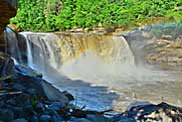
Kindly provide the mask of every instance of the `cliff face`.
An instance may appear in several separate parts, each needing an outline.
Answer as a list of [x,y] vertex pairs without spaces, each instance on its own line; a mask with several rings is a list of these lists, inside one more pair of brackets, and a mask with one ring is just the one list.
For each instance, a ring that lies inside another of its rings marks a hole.
[[0,0],[0,51],[3,51],[5,46],[3,36],[3,32],[6,26],[9,22],[9,19],[14,16],[16,15],[17,5],[17,0]]

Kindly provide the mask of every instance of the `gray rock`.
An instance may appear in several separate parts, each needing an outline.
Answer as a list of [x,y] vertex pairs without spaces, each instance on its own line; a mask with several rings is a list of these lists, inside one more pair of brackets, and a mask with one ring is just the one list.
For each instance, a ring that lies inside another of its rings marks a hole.
[[42,114],[44,115],[41,115],[39,119],[40,121],[41,122],[49,122],[51,120],[51,116],[46,114]]
[[47,108],[48,110],[59,111],[61,107],[64,107],[64,103],[61,102],[63,101],[58,101],[60,102],[55,102],[48,106]]
[[37,116],[33,116],[30,120],[30,122],[39,122],[39,120]]
[[137,121],[133,118],[124,117],[118,121],[116,122],[135,122]]
[[161,103],[157,105],[151,104],[142,105],[135,106],[131,108],[127,111],[121,114],[121,118],[119,122],[136,122],[174,122],[181,122],[182,118],[181,113],[181,108],[179,107],[172,106],[168,104],[164,103]]
[[15,99],[12,98],[12,99],[7,100],[6,103],[10,105],[14,105],[13,106],[17,105]]
[[30,88],[26,90],[26,92],[32,95],[36,95],[37,93],[37,92],[34,88]]
[[12,86],[14,89],[21,90],[22,91],[26,89],[27,88],[22,85],[18,83],[16,83]]
[[21,113],[25,116],[30,116],[30,115],[34,109],[33,109],[32,105],[27,105],[23,107],[23,111],[25,112]]
[[31,105],[31,102],[30,95],[25,93],[20,94],[19,96],[17,96],[14,98],[16,102],[16,105],[24,106],[27,105]]
[[20,118],[21,116],[21,118],[24,117],[23,107],[17,107],[13,106],[12,110],[13,110],[15,117],[16,117]]
[[4,101],[0,101],[0,108],[5,105]]
[[0,120],[6,121],[7,122],[13,120],[14,120],[14,114],[12,110],[8,109],[1,109],[0,112]]
[[60,117],[53,115],[51,121],[54,122],[60,122],[64,121],[64,119]]
[[15,80],[20,80],[20,81],[24,86],[28,88],[32,88],[35,89],[37,94],[35,95],[41,97],[43,97],[41,98],[46,97],[46,95],[43,89],[41,82],[43,79],[38,77],[25,76],[21,74],[17,75],[19,76],[19,78]]
[[[72,119],[68,122],[93,122],[85,118],[70,118]],[[98,122],[100,122],[99,120]]]
[[27,120],[23,118],[21,118],[17,119],[10,122],[29,122]]
[[66,91],[61,92],[69,99],[69,101],[75,100],[74,99],[73,95]]
[[20,73],[25,76],[36,77],[42,78],[42,74],[37,72],[37,71],[34,70],[27,66],[23,65],[16,65],[15,68],[18,73]]
[[52,116],[51,121],[54,122],[61,122],[65,120],[61,117],[60,116],[56,111],[52,111],[51,114],[51,118]]
[[121,118],[121,113],[115,112],[116,111],[111,111],[109,112],[105,112],[103,116],[103,117],[107,118],[110,122],[118,122]]
[[88,114],[87,114],[86,118],[91,121],[94,122],[113,122],[111,118],[108,118],[102,115]]
[[42,97],[46,97],[45,93],[42,86],[41,81],[43,80],[41,74],[40,76],[37,72],[30,68],[26,66],[18,65],[17,64],[15,70],[16,72],[18,77],[14,80],[19,80],[25,87],[30,88],[34,88],[36,91],[37,95]]
[[44,112],[45,110],[45,108],[43,104],[42,103],[38,103],[36,106],[36,111],[40,113]]
[[44,80],[42,80],[41,83],[45,93],[48,99],[52,101],[60,101],[61,100],[64,104],[68,104],[69,100],[68,97],[65,96],[64,93],[63,93],[58,89],[53,86],[53,85],[48,82]]
[[1,80],[4,79],[9,79],[12,77],[10,76],[14,76],[15,72],[14,73],[15,66],[13,61],[10,56],[4,53],[0,52],[0,76],[2,77]]

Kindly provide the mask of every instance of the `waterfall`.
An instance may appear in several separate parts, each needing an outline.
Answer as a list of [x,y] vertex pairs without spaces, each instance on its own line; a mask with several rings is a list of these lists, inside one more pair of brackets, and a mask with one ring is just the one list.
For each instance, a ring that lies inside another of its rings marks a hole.
[[25,37],[25,39],[27,50],[27,61],[28,67],[29,65],[32,69],[33,68],[33,64],[32,51],[31,52],[32,49],[31,44],[29,39],[28,41],[26,34],[24,33],[21,34]]
[[[133,39],[120,35],[93,33],[40,33],[26,32],[22,32],[16,35],[13,35],[13,32],[8,33],[8,45],[13,46],[9,48],[8,47],[8,51],[19,63],[23,62],[32,68],[42,73],[45,78],[56,78],[53,80],[60,80],[60,78],[66,77],[73,80],[80,80],[87,81],[91,82],[96,81],[100,83],[106,80],[106,79],[110,79],[111,82],[120,80],[129,82],[134,80],[137,81],[143,81],[143,79],[151,80],[157,77],[152,77],[152,75],[157,75],[157,73],[152,71],[153,70],[146,69],[145,55],[146,51],[143,49],[148,42],[153,41],[152,37],[142,38],[143,32],[140,36],[135,33],[131,37],[137,35],[137,38]],[[25,60],[25,56],[27,61],[21,61],[22,59]],[[24,48],[19,46],[24,44]],[[158,77],[163,75],[160,73]],[[19,39],[17,42],[17,38]],[[25,52],[25,54],[21,53]],[[128,40],[124,39],[127,38]]]
[[47,34],[39,33],[36,37],[36,34],[35,33],[27,32],[24,32],[20,33],[20,35],[25,37],[26,44],[27,50],[27,57],[28,65],[33,68],[41,72],[45,73],[49,67],[54,69],[57,70],[58,70],[57,67],[62,64],[58,61],[60,57],[57,55],[56,51],[58,47],[56,47],[56,43],[55,42],[56,38],[57,37],[52,34]]
[[[29,66],[41,72],[48,74],[52,72],[52,70],[61,73],[61,74],[73,79],[81,79],[86,76],[94,76],[92,77],[100,76],[104,76],[104,74],[117,74],[115,70],[118,70],[118,68],[124,68],[126,65],[131,67],[135,66],[135,62],[133,54],[127,41],[121,36],[117,35],[117,36],[97,34],[76,34],[68,33],[70,34],[58,33],[38,33],[26,32],[22,32],[18,34],[23,36],[26,42],[27,62]],[[15,55],[11,54],[13,57]],[[95,72],[95,74],[92,73]]]
[[6,43],[6,47],[7,45],[6,49],[6,53],[11,54],[9,55],[13,56],[14,59],[16,59],[17,63],[22,63],[21,51],[18,44],[18,38],[17,33],[16,33],[8,27],[7,27],[5,31],[5,40],[7,40]]
[[[126,103],[137,100],[144,100],[148,97],[152,101],[160,101],[159,96],[166,96],[169,101],[174,99],[173,104],[176,100],[173,92],[167,89],[175,89],[171,84],[171,81],[180,81],[180,78],[170,72],[164,71],[150,65],[145,59],[147,54],[155,52],[155,50],[150,46],[158,40],[162,38],[162,33],[160,38],[158,31],[153,31],[157,33],[158,37],[152,34],[152,31],[147,30],[136,30],[120,34],[119,33],[115,34],[91,33],[65,32],[45,33],[23,32],[16,34],[11,30],[6,29],[7,51],[18,63],[22,63],[27,65],[43,74],[44,78],[51,82],[55,86],[63,90],[67,90],[74,95],[80,104],[84,105],[88,105],[90,109],[109,106],[111,102],[117,107],[121,107],[121,103],[125,105]],[[111,92],[109,91],[119,94],[121,98],[115,101],[110,101],[113,97],[106,94],[103,95],[103,92]],[[176,38],[181,32],[181,28],[178,35],[172,33],[172,38]],[[161,29],[165,32],[169,29]],[[103,91],[104,87],[108,90]],[[153,94],[153,90],[155,90],[155,95]],[[135,98],[135,94],[137,94],[137,98]],[[179,97],[181,101],[181,96],[179,96]],[[101,103],[96,105],[95,103]],[[168,87],[163,87],[165,85]],[[163,93],[168,92],[170,93]]]
[[123,33],[124,37],[120,34],[114,34],[92,33],[74,33],[68,32],[46,33],[23,32],[16,34],[8,29],[6,33],[7,34],[8,48],[8,53],[15,59],[20,63],[23,62],[34,69],[35,69],[43,74],[45,78],[55,78],[56,81],[60,80],[60,76],[66,78],[64,77],[74,80],[81,80],[85,81],[94,82],[92,81],[102,82],[109,78],[110,82],[115,81],[144,81],[149,80],[149,82],[157,79],[166,75],[164,73],[149,69],[147,62],[145,58],[148,52],[147,47],[150,43],[155,41],[156,37],[152,35],[150,31],[138,30],[130,31],[132,32]]

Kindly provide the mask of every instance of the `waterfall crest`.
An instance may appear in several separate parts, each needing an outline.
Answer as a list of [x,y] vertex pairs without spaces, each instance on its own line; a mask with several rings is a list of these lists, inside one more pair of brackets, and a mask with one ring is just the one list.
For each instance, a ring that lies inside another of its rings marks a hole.
[[[123,36],[115,35],[117,36],[110,35],[96,34],[68,33],[70,34],[60,33],[40,33],[26,32],[22,32],[18,35],[25,37],[21,39],[23,39],[26,45],[26,50],[27,64],[31,67],[41,72],[46,73],[50,72],[50,69],[53,69],[60,73],[60,72],[70,78],[74,78],[79,79],[81,74],[91,75],[92,77],[94,71],[96,73],[93,75],[100,75],[112,73],[112,74],[117,73],[113,70],[127,66],[135,66],[135,59],[128,43]],[[17,52],[22,52],[18,48],[16,49],[11,48],[10,53],[16,60],[17,54],[20,58],[21,56],[19,53],[13,54],[14,50],[17,50]],[[7,44],[10,45],[16,45],[19,43],[15,42],[17,44]],[[11,37],[11,35],[8,36]]]
[[125,36],[114,34],[88,33],[61,33],[63,32],[55,33],[45,33],[23,32],[16,34],[11,31],[7,33],[8,47],[8,51],[12,57],[14,57],[19,63],[23,62],[32,68],[42,73],[45,78],[55,77],[57,81],[61,78],[59,76],[68,78],[74,80],[82,80],[91,82],[101,80],[99,81],[103,81],[109,78],[110,82],[117,81],[143,81],[143,79],[151,81],[159,78],[165,76],[165,73],[160,72],[160,73],[148,69],[148,65],[145,59],[145,55],[147,52],[145,49],[146,46],[155,41],[155,36],[152,36],[152,34],[138,31],[134,31],[128,34],[130,36]]
[[10,54],[14,59],[16,59],[17,62],[22,63],[22,58],[20,52],[21,54],[21,51],[19,47],[21,47],[17,44],[20,44],[18,42],[19,40],[17,35],[18,34],[14,32],[14,31],[7,27],[5,31],[5,39],[7,40],[6,43],[6,53]]

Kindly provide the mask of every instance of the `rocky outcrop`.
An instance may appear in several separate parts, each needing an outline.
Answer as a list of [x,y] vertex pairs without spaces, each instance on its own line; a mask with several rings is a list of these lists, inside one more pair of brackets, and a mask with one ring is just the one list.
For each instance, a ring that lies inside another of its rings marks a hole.
[[[62,102],[67,103],[69,102],[69,98],[72,98],[65,92],[63,93],[59,91],[59,90],[55,88],[48,82],[43,79],[41,74],[37,72],[26,66],[20,65],[15,65],[13,59],[12,61],[11,57],[6,54],[2,53],[0,53],[0,81],[3,81],[1,82],[0,83],[0,90],[4,88],[6,89],[7,87],[9,89],[13,88],[22,92],[22,90],[27,92],[29,92],[25,90],[31,89],[35,89],[33,90],[36,96],[44,97],[47,98],[52,101],[56,101],[62,99]],[[8,83],[11,82],[11,84]],[[14,84],[13,86],[11,85]],[[4,81],[6,82],[3,82]]]
[[122,114],[120,121],[117,122],[181,122],[182,120],[182,108],[176,107],[165,103],[161,103],[157,105],[152,104],[148,103],[149,104],[141,105],[137,105],[132,107],[127,111],[123,113]]
[[10,77],[14,74],[14,70],[15,68],[13,60],[6,54],[0,52],[0,76],[3,77]]
[[[8,122],[13,120],[17,122],[21,119],[21,121],[30,121],[34,122],[35,116],[43,122],[46,122],[42,120],[47,120],[52,116],[44,113],[44,112],[48,112],[55,115],[56,117],[56,114],[54,114],[59,107],[65,107],[69,102],[69,101],[74,99],[70,93],[66,92],[62,92],[55,88],[49,83],[43,79],[41,74],[25,66],[19,65],[15,65],[12,59],[7,54],[1,53],[0,54],[0,109],[1,107],[0,114],[0,121],[4,121]],[[45,105],[49,106],[46,110]],[[60,118],[53,118],[57,120]],[[51,109],[52,111],[53,113],[51,113]]]
[[154,42],[150,44],[150,50],[154,50],[146,56],[147,60],[150,64],[154,64],[158,65],[163,68],[168,69],[170,69],[181,70],[182,62],[182,38],[178,38],[175,40],[171,40],[163,39],[157,40]]
[[4,51],[4,47],[5,45],[3,37],[3,32],[6,26],[9,22],[9,20],[10,18],[15,16],[16,14],[17,1],[15,0],[1,0],[0,3],[0,50],[3,51]]

